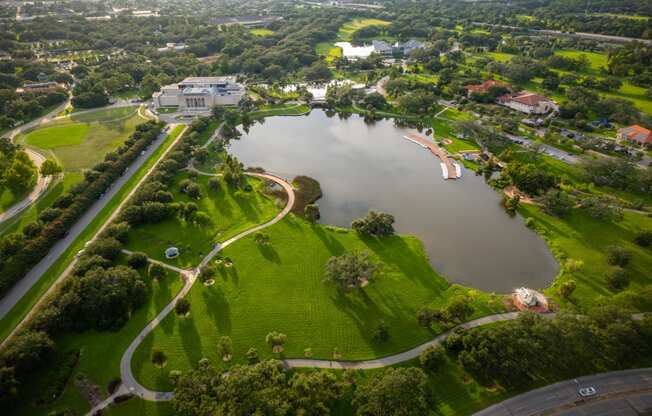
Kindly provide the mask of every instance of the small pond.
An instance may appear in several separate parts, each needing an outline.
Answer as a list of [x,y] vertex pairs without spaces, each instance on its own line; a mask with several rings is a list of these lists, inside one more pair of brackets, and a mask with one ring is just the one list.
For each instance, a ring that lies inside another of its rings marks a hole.
[[484,179],[465,169],[459,180],[443,181],[439,160],[427,150],[402,137],[415,130],[396,127],[391,119],[368,124],[356,114],[344,120],[336,116],[329,118],[324,111],[314,110],[308,116],[267,118],[262,124],[256,124],[239,140],[231,141],[230,151],[247,166],[259,166],[290,179],[298,175],[307,175],[320,181],[324,196],[319,202],[322,223],[349,227],[352,220],[364,216],[371,209],[393,214],[396,219],[395,227],[398,233],[415,235],[423,241],[433,267],[451,281],[488,291],[507,293],[519,286],[538,288],[547,287],[557,274],[559,267],[543,240],[534,232],[526,227],[522,217],[509,217],[501,206],[501,196],[484,183]]

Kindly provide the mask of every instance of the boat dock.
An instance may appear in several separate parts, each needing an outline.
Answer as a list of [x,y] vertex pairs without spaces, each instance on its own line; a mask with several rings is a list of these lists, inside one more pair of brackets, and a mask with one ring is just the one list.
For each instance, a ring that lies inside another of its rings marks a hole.
[[445,150],[441,148],[433,141],[415,134],[409,134],[402,137],[428,150],[440,159],[441,163],[442,173],[444,179],[456,179],[461,177],[461,167],[457,162],[453,160]]

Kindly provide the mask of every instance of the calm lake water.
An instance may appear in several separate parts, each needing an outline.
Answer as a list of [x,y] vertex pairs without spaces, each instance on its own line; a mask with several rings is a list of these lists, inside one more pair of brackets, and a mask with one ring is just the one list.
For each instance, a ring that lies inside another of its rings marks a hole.
[[509,217],[501,206],[501,197],[471,171],[464,170],[461,180],[443,181],[439,160],[426,150],[402,137],[415,130],[395,127],[393,121],[385,120],[368,125],[356,114],[345,121],[337,116],[330,118],[321,110],[313,110],[309,116],[293,117],[273,117],[251,127],[250,132],[231,142],[230,151],[247,166],[259,166],[290,179],[298,175],[307,175],[319,180],[324,196],[319,202],[322,223],[349,227],[352,220],[364,216],[370,209],[391,213],[396,217],[395,227],[398,233],[414,235],[422,239],[433,267],[451,281],[488,291],[507,293],[519,286],[544,288],[553,280],[560,268],[540,237],[525,226],[521,216]]

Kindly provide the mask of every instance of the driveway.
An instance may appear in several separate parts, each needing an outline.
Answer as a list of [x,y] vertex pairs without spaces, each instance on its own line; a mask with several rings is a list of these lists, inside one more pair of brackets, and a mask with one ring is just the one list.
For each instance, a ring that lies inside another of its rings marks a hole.
[[[475,416],[493,416],[574,415],[637,415],[652,411],[652,368],[618,371],[582,377],[564,381],[525,393],[492,406],[475,414]],[[596,391],[595,395],[583,398],[579,395],[578,389],[592,386]]]
[[531,140],[527,138],[510,134],[504,134],[508,139],[515,143],[523,146],[527,148],[531,148],[536,145],[540,146],[542,153],[555,158],[564,162],[568,164],[576,164],[581,160],[576,156],[574,155],[550,145],[544,144],[535,143]]

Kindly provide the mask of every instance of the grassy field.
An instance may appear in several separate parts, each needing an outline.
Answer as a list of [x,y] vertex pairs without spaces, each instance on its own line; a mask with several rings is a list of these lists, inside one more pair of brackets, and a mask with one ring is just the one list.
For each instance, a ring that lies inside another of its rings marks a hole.
[[321,42],[316,45],[316,52],[317,54],[325,57],[325,62],[332,62],[334,59],[342,56],[342,48],[335,46],[329,42]]
[[[128,249],[147,253],[150,257],[183,267],[196,266],[217,242],[226,240],[236,234],[255,225],[266,222],[275,216],[279,210],[275,205],[275,201],[262,193],[264,185],[262,180],[255,178],[247,178],[248,183],[254,188],[254,192],[235,191],[222,181],[219,191],[211,191],[207,185],[209,177],[201,176],[193,180],[200,185],[202,196],[200,200],[193,200],[179,191],[179,182],[188,178],[187,172],[177,176],[174,184],[168,188],[174,195],[175,202],[195,202],[200,210],[208,214],[211,219],[210,225],[200,226],[182,220],[176,217],[160,223],[136,227],[129,234]],[[180,249],[181,254],[175,260],[166,260],[164,255],[165,249],[173,245]]]
[[[232,337],[234,345],[234,363],[245,362],[244,353],[251,347],[256,347],[262,357],[273,357],[265,342],[266,333],[275,330],[287,334],[284,357],[302,357],[306,348],[311,348],[316,358],[330,358],[334,347],[338,349],[343,359],[354,360],[383,356],[408,349],[432,337],[435,333],[418,326],[415,316],[416,309],[424,305],[443,306],[451,296],[465,293],[476,306],[476,316],[503,310],[502,299],[456,286],[451,286],[431,268],[420,241],[414,237],[360,238],[352,231],[310,225],[292,215],[265,231],[270,237],[271,245],[260,247],[250,236],[226,248],[222,255],[233,259],[233,268],[221,270],[213,287],[196,283],[187,297],[192,306],[190,318],[179,318],[171,313],[143,343],[135,354],[132,366],[139,381],[150,387],[169,389],[167,374],[172,369],[187,369],[195,365],[200,358],[207,357],[218,363],[215,342],[219,336],[226,334]],[[382,271],[369,286],[357,292],[341,295],[334,287],[323,282],[324,266],[328,258],[350,250],[364,250],[370,252],[382,265]],[[381,320],[388,324],[391,337],[387,343],[379,344],[373,340],[372,332]],[[148,359],[153,347],[162,349],[168,356],[168,365],[163,369],[155,368]]]
[[258,118],[274,116],[295,116],[302,115],[306,114],[310,112],[310,106],[303,104],[276,104],[272,105],[266,105],[261,107],[257,110],[250,113],[252,118]]
[[168,135],[164,142],[118,192],[60,257],[40,278],[14,307],[0,321],[0,339],[5,339],[43,294],[59,276],[73,259],[75,255],[83,246],[100,228],[107,220],[119,204],[153,165],[161,155],[174,141],[183,130],[184,126],[180,125]]
[[[632,242],[637,232],[644,229],[652,230],[652,218],[638,213],[625,212],[623,220],[611,222],[593,219],[582,210],[574,210],[567,218],[561,219],[544,214],[536,207],[524,204],[521,208],[521,215],[534,219],[537,229],[547,241],[549,246],[563,266],[565,259],[579,260],[583,262],[583,266],[580,270],[572,271],[562,266],[562,271],[552,287],[547,290],[546,294],[553,297],[563,305],[570,306],[574,305],[584,308],[594,305],[600,297],[613,295],[605,286],[604,273],[609,267],[606,261],[605,247],[613,244],[621,246],[631,251],[632,255],[631,263],[627,268],[632,278],[631,289],[634,293],[639,288],[652,284],[652,250],[641,247]],[[573,278],[577,283],[577,288],[572,297],[570,303],[558,297],[556,287],[560,284]]]
[[250,33],[256,36],[259,36],[264,37],[273,35],[275,32],[269,29],[265,28],[257,28],[253,29],[250,29]]
[[369,18],[365,19],[356,19],[343,25],[338,32],[338,38],[341,40],[350,41],[353,33],[358,30],[365,27],[372,26],[387,26],[391,24],[390,22],[384,20],[378,19]]
[[6,188],[0,191],[0,213],[5,211],[12,206],[23,199],[24,197],[28,195],[33,188],[33,185],[25,191],[15,194],[10,190]]
[[19,139],[21,143],[41,149],[48,153],[61,162],[67,172],[77,172],[90,167],[103,160],[105,154],[120,146],[133,132],[138,124],[146,121],[137,114],[137,107],[121,107],[95,111],[87,113],[73,114],[63,119],[59,119],[29,133]]
[[[134,313],[125,326],[116,332],[104,332],[90,331],[79,334],[67,334],[56,339],[58,353],[61,354],[71,350],[80,350],[82,353],[72,376],[71,381],[79,373],[86,375],[100,388],[101,393],[105,396],[109,394],[107,389],[110,381],[120,376],[119,363],[123,353],[142,328],[176,295],[183,285],[182,279],[175,273],[168,272],[167,276],[159,281],[154,281],[144,276],[150,295],[145,304]],[[90,410],[90,406],[74,385],[70,382],[63,394],[49,410],[63,410],[67,408],[75,410],[75,414],[83,414]],[[33,396],[21,398],[21,402],[26,404],[16,415],[31,415],[42,414],[43,409],[34,407],[30,405],[46,387],[48,382],[47,376],[41,378],[30,381],[35,388],[29,390]],[[47,370],[40,373],[47,375]]]

